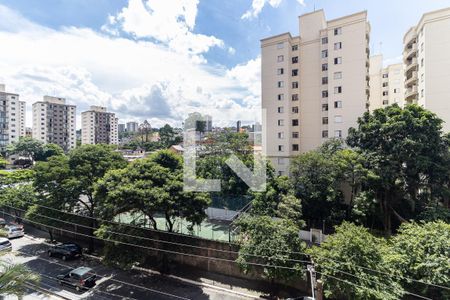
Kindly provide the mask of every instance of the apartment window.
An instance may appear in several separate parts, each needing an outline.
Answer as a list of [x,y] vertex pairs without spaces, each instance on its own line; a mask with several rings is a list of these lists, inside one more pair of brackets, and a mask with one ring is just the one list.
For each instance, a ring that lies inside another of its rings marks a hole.
[[284,82],[282,81],[278,81],[278,88],[284,87]]
[[284,150],[284,146],[282,145],[278,145],[278,150],[279,152],[283,152]]
[[398,89],[395,88],[393,91],[394,93],[398,93]]
[[342,108],[342,101],[334,101],[334,108]]
[[284,139],[284,132],[278,132],[278,139]]
[[382,75],[382,78],[388,78],[388,74],[386,73]]
[[292,76],[298,76],[298,69],[294,69],[293,71],[292,69]]
[[388,91],[383,91],[382,95],[383,93],[383,96],[388,96]]
[[299,151],[299,145],[297,144],[293,144],[292,147],[292,151]]
[[343,87],[339,86],[334,88],[334,92],[335,94],[339,94],[342,93],[342,88]]
[[297,51],[298,49],[298,45],[293,45],[292,47],[292,51]]
[[342,42],[338,42],[334,43],[334,50],[337,50],[342,49]]
[[284,69],[282,68],[278,68],[277,70],[277,74],[280,75],[284,74]]
[[279,157],[278,160],[278,164],[280,165],[284,165],[285,163],[285,159],[283,157]]
[[383,105],[388,105],[389,103],[389,101],[387,100],[383,100]]
[[422,89],[421,92],[421,98],[425,97],[424,96],[424,89]]
[[328,69],[328,64],[326,63],[324,64],[322,64],[322,71],[327,71]]
[[424,74],[421,74],[421,82],[425,81],[424,80]]
[[323,91],[322,92],[322,98],[327,98],[328,96],[328,92],[329,91],[325,90]]
[[322,104],[322,111],[328,111],[328,104]]
[[279,102],[280,101],[284,100],[284,94],[278,94],[277,99],[278,97]]
[[385,87],[389,86],[388,85],[388,82],[383,82],[382,86]]
[[294,106],[293,108],[292,106],[292,113],[298,113],[299,111],[298,106]]
[[292,126],[298,126],[299,124],[299,120],[297,119],[293,119],[292,122]]
[[423,52],[424,48],[424,44],[422,41],[421,46],[421,52]]
[[341,79],[342,77],[342,72],[334,72],[333,78],[336,80],[337,79]]
[[284,44],[285,43],[281,42],[277,44],[277,49],[283,49],[284,48]]
[[299,87],[299,86],[298,82],[292,82],[292,88],[294,88],[294,89]]
[[279,62],[283,62],[284,60],[284,56],[283,55],[279,55],[277,58],[278,63]]
[[322,58],[327,58],[328,56],[328,50],[322,50],[322,52],[321,53],[323,54],[321,54]]
[[334,58],[334,63],[335,65],[340,64],[342,64],[342,58],[341,57],[338,57]]
[[278,113],[283,113],[284,111],[284,107],[280,106],[282,107],[278,107]]
[[421,67],[425,66],[424,65],[424,59],[422,57],[421,62]]
[[292,101],[298,101],[299,97],[298,99],[298,94],[293,94],[292,97]]
[[323,37],[322,40],[322,44],[328,44],[328,37]]
[[342,130],[335,130],[335,135],[333,135],[337,138],[341,138],[342,136]]
[[283,119],[279,119],[278,122],[278,126],[284,126],[284,120]]
[[299,138],[299,132],[292,132],[292,138],[296,139]]
[[322,133],[322,138],[328,138],[328,130],[323,130]]
[[334,116],[334,122],[337,123],[342,123],[343,122],[342,117],[341,115],[338,115]]
[[323,85],[328,84],[328,77],[322,77],[322,84],[325,84]]
[[323,125],[327,125],[328,123],[328,117],[322,117],[322,123]]
[[292,62],[293,64],[298,63],[298,56],[294,56],[296,57],[292,57]]
[[334,34],[335,36],[338,35],[342,34],[342,28],[340,27],[334,29]]
[[278,171],[278,176],[283,176],[284,174],[284,172],[282,171]]

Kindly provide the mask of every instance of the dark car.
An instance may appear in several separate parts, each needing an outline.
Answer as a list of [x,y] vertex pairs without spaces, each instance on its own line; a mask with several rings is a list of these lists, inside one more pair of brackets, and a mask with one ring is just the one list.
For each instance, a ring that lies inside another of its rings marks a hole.
[[62,243],[51,247],[48,251],[48,256],[50,257],[54,256],[56,257],[60,257],[64,260],[78,258],[82,256],[82,248],[78,245],[74,243]]
[[85,267],[80,267],[67,272],[69,273],[62,274],[57,276],[57,279],[60,285],[68,285],[74,287],[77,291],[86,290],[94,286],[95,286],[96,279],[97,277],[95,273],[91,268]]

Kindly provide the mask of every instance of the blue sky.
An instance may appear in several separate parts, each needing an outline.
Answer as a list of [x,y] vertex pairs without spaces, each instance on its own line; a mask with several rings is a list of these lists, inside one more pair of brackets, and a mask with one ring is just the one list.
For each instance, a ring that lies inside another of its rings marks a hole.
[[[450,0],[370,0],[252,0],[9,0],[0,0],[0,38],[5,51],[0,51],[0,67],[6,71],[0,74],[0,80],[6,83],[8,88],[20,93],[30,105],[44,94],[59,94],[79,106],[79,112],[91,104],[107,105],[124,120],[142,120],[146,118],[159,125],[165,122],[176,123],[186,108],[212,103],[217,107],[232,108],[257,106],[259,102],[259,39],[288,31],[294,35],[298,33],[297,15],[324,8],[327,19],[332,19],[363,10],[367,10],[372,29],[371,38],[371,51],[377,54],[382,50],[386,62],[395,62],[401,54],[403,35],[409,27],[415,24],[425,12],[450,6]],[[32,53],[25,51],[28,46]]]

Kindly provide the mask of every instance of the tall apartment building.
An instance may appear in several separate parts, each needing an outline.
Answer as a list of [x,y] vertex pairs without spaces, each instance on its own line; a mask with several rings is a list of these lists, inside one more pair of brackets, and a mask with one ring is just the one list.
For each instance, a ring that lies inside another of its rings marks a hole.
[[25,136],[25,118],[26,102],[22,101],[19,101],[19,95],[17,94],[6,92],[4,84],[0,84],[0,153],[5,151],[7,145],[18,141],[20,137]]
[[126,131],[129,132],[137,132],[139,128],[139,124],[136,122],[127,122],[126,125]]
[[126,130],[125,124],[118,124],[118,132],[121,133],[125,132]]
[[350,127],[356,126],[358,117],[368,110],[369,92],[369,46],[370,26],[367,20],[367,12],[362,12],[328,21],[322,9],[299,17],[299,36],[293,37],[289,32],[261,40],[262,62],[262,108],[266,110],[266,142],[263,152],[272,162],[279,175],[288,174],[290,159],[300,153],[315,149],[330,137],[345,138]]
[[118,120],[114,113],[107,112],[107,108],[98,106],[91,106],[89,111],[82,112],[82,144],[118,144]]
[[57,144],[67,151],[76,147],[76,106],[67,104],[64,98],[44,96],[43,101],[39,101],[33,104],[33,138],[41,141],[45,143],[52,143]]
[[370,66],[369,70],[370,76],[370,111],[396,103],[400,106],[404,106],[404,77],[403,64],[401,63],[389,65],[383,68],[383,55],[375,55],[370,58]]
[[450,55],[450,8],[446,8],[424,14],[417,25],[411,28],[405,35],[403,41],[404,47],[403,56],[405,67],[405,103],[416,103],[432,111],[445,121],[444,127],[444,131],[450,131]]

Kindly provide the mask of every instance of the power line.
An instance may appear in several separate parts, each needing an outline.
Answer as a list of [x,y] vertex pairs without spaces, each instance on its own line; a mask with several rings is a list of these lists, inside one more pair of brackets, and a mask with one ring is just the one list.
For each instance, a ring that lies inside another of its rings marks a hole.
[[[84,218],[92,219],[98,221],[104,222],[121,226],[125,226],[138,229],[143,230],[160,233],[163,232],[169,234],[178,236],[194,238],[199,238],[188,235],[165,231],[161,231],[129,224],[118,222],[111,221],[102,219],[69,212],[46,206],[28,201],[24,201],[24,202],[51,210],[60,212]],[[415,282],[426,285],[432,286],[450,291],[450,287],[432,283],[429,283],[424,281],[403,276],[389,273],[354,264],[349,262],[345,262],[326,257],[324,259],[348,265],[363,269],[384,275],[389,276],[393,278],[399,278]],[[275,249],[278,251],[291,254],[296,254],[308,256],[312,256],[310,254],[303,252],[281,250]],[[215,251],[219,249],[208,248],[204,248]],[[238,245],[234,243],[230,243],[230,244],[238,246]],[[181,244],[187,246],[193,246],[186,244]],[[300,262],[305,262],[307,261],[298,261]],[[297,261],[299,260],[290,260],[293,261]],[[225,249],[221,251],[226,251]]]
[[[323,275],[321,276],[329,277],[334,279],[345,283],[351,285],[364,289],[375,291],[375,289],[367,287],[362,286],[337,277],[319,272],[316,271],[316,273]],[[429,300],[433,300],[433,299],[419,295],[405,291],[405,293],[419,298]]]
[[[99,275],[95,275],[100,278],[104,278],[111,281],[130,286],[137,288],[146,290],[151,292],[156,293],[175,298],[186,300],[191,300],[188,298],[182,297],[168,293],[156,290],[138,285],[126,282],[112,278],[104,276]],[[56,262],[37,256],[36,255],[36,259],[37,259],[61,266],[68,268],[73,269],[73,267]],[[14,250],[14,251],[30,257],[35,257],[35,256],[25,252],[18,250]],[[47,278],[54,280],[56,280],[55,278],[44,274],[40,274]],[[122,297],[124,296],[113,294],[111,294],[117,296]],[[96,291],[102,292],[104,291],[97,290]]]
[[[156,248],[134,244],[129,243],[121,241],[110,239],[100,238],[98,237],[72,231],[48,225],[38,222],[23,218],[22,220],[35,224],[45,227],[51,228],[57,230],[62,231],[76,235],[84,236],[86,237],[104,241],[113,243],[117,243],[125,245],[130,246],[146,249],[158,252],[163,252],[172,254],[179,255],[194,257],[207,259],[214,260],[229,262],[237,264],[237,262],[233,260],[221,258],[204,256],[195,254],[184,253],[175,251]],[[251,265],[263,267],[276,268],[294,270],[298,271],[300,269],[296,268],[283,266],[263,264],[251,262],[246,262],[246,264]],[[5,214],[14,217],[14,215],[1,211]]]
[[[202,250],[215,251],[224,253],[233,254],[256,257],[270,259],[273,257],[262,255],[250,254],[244,253],[240,253],[236,251],[217,249],[186,244],[155,239],[139,236],[118,232],[111,231],[106,229],[105,232],[139,239],[152,241],[158,243],[163,243],[180,246],[189,247]],[[72,222],[63,220],[56,218],[44,215],[38,213],[34,213],[35,215],[60,222],[80,227],[94,230],[98,228],[93,227]],[[289,261],[303,263],[309,263],[311,262],[306,260],[288,259],[284,260]],[[4,204],[4,206],[24,212],[27,210],[25,210],[8,205]]]

